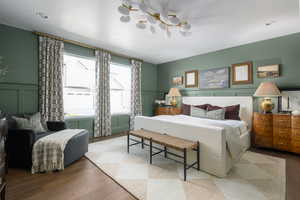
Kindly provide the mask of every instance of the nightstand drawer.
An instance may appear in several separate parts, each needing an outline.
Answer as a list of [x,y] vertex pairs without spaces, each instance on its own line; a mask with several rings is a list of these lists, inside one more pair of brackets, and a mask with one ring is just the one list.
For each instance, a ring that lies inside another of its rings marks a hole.
[[272,137],[273,135],[273,128],[271,127],[267,127],[259,126],[257,127],[258,126],[254,127],[254,130],[255,134],[262,136],[267,136]]
[[282,128],[274,127],[273,132],[274,135],[272,136],[279,138],[285,138],[289,140],[291,137],[291,129],[289,128]]
[[181,113],[181,109],[176,107],[157,107],[155,113],[157,115],[177,115]]
[[270,147],[270,149],[273,145],[273,139],[269,137],[257,136],[255,138],[255,145],[261,147]]
[[282,139],[274,138],[274,142],[273,147],[280,150],[289,151],[290,149],[290,140],[286,139]]
[[292,141],[291,144],[291,149],[292,147],[291,151],[295,153],[300,153],[300,141]]
[[290,115],[276,115],[276,113],[273,117],[273,125],[276,127],[286,128],[290,128],[291,126],[291,119]]

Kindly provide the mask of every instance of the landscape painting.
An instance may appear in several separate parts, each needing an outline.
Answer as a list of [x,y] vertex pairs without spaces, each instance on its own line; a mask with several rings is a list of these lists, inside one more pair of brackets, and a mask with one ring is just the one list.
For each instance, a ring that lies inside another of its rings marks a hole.
[[201,70],[200,73],[200,88],[203,89],[210,89],[225,88],[229,88],[229,68],[227,67],[223,67],[225,68],[220,68],[205,70]]
[[257,74],[258,78],[274,78],[279,77],[279,65],[271,65],[267,66],[259,66],[257,69]]

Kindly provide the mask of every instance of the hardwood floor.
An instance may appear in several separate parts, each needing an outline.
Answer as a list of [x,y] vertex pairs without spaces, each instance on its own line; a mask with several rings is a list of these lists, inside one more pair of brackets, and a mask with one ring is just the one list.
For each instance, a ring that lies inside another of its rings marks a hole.
[[[62,172],[42,174],[37,174],[33,175],[28,171],[17,169],[9,169],[7,177],[8,186],[7,189],[7,200],[67,200],[132,200],[136,199],[132,196],[124,189],[107,176],[87,159],[83,157],[82,159],[71,165]],[[264,149],[250,149],[252,151],[279,157],[286,159],[287,193],[287,200],[299,200],[300,194],[299,186],[300,184],[300,156],[295,154],[272,151]]]
[[132,196],[124,189],[107,176],[95,166],[86,158],[83,158],[67,168],[62,172],[57,172],[45,174],[32,174],[28,171],[17,169],[9,169],[7,177],[8,186],[6,196],[8,200],[132,200],[136,199]]

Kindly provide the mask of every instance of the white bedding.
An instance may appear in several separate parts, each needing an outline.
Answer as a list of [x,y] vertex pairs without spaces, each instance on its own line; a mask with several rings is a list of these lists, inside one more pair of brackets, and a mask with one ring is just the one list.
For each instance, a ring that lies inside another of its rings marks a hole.
[[[135,129],[140,129],[142,128],[148,130],[171,135],[182,138],[200,142],[200,167],[201,169],[217,176],[224,177],[231,168],[234,163],[240,158],[242,154],[249,146],[249,132],[247,129],[247,123],[243,121],[231,120],[214,120],[194,117],[183,115],[159,115],[161,116],[147,117],[139,116],[135,118]],[[193,153],[192,157],[194,157]]]

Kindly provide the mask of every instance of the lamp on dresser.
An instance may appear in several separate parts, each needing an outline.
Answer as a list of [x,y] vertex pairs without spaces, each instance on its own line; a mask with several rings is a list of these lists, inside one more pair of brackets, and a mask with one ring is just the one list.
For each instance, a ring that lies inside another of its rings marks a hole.
[[262,101],[260,106],[264,113],[272,113],[272,111],[274,107],[274,103],[273,103],[271,98],[269,97],[276,97],[281,96],[281,94],[278,88],[275,83],[271,82],[264,82],[260,84],[256,91],[254,95],[256,97],[264,97],[264,100]]
[[171,88],[169,91],[168,96],[172,98],[171,101],[171,105],[175,107],[177,106],[177,102],[176,97],[180,97],[181,96],[180,92],[178,88]]

